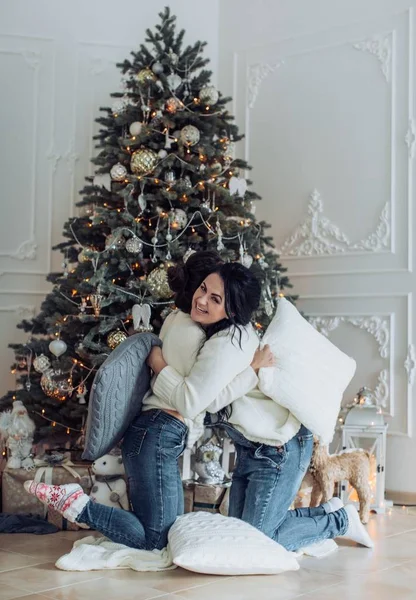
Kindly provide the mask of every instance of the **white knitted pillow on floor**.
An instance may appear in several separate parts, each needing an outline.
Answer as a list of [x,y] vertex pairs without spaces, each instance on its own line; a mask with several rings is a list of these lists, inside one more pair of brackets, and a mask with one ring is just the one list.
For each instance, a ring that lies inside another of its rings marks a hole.
[[238,519],[205,512],[193,512],[179,517],[169,531],[168,538],[174,564],[188,570],[200,573],[223,575],[277,574],[286,571],[299,569],[299,565],[294,555],[280,545],[252,526]]

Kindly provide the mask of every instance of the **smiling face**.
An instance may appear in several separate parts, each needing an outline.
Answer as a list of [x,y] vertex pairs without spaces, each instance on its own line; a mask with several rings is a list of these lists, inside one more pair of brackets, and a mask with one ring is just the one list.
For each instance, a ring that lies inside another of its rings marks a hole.
[[203,326],[211,325],[227,318],[225,307],[224,286],[223,281],[217,273],[212,273],[204,280],[194,294],[192,301],[192,307],[190,315],[192,320]]

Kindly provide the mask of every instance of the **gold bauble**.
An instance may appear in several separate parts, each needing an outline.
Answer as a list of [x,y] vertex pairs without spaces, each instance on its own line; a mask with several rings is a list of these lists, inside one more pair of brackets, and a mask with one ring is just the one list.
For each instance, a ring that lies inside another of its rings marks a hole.
[[140,84],[144,84],[152,82],[156,82],[157,78],[155,74],[150,68],[146,67],[147,68],[141,69],[137,75],[137,79]]
[[136,151],[132,154],[130,166],[133,173],[138,174],[142,174],[147,173],[152,171],[156,165],[158,161],[158,155],[152,150],[147,148],[143,148]]
[[172,297],[173,293],[168,284],[167,268],[168,264],[166,267],[162,266],[155,268],[147,277],[147,283],[152,294],[153,295],[159,298],[168,299]]
[[110,348],[110,349],[114,350],[117,346],[128,338],[128,336],[125,332],[118,330],[110,333],[107,337],[107,344]]

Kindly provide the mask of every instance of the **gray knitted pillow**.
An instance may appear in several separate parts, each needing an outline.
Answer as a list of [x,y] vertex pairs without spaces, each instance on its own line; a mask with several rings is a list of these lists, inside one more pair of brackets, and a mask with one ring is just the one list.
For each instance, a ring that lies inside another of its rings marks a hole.
[[94,379],[90,395],[86,431],[85,449],[82,457],[87,460],[95,460],[110,451],[122,438],[131,422],[140,412],[143,398],[150,386],[150,369],[145,363],[151,348],[155,345],[161,346],[161,341],[157,336],[147,333],[133,335],[116,347],[99,369]]

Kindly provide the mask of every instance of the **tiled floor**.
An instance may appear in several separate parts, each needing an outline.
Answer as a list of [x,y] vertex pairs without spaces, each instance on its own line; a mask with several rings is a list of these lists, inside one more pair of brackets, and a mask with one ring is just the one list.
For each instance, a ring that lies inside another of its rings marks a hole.
[[395,509],[386,515],[372,516],[369,526],[370,533],[376,542],[375,550],[371,551],[346,542],[341,544],[337,553],[325,559],[302,558],[300,571],[274,576],[221,577],[194,574],[180,569],[159,573],[139,573],[127,570],[100,571],[83,573],[58,571],[54,566],[54,560],[69,551],[74,540],[90,533],[64,532],[45,536],[0,534],[0,600],[19,598],[43,600],[51,599],[62,600],[144,600],[155,598],[166,600],[255,600],[259,599],[288,600],[298,598],[312,600],[416,600],[416,509]]

